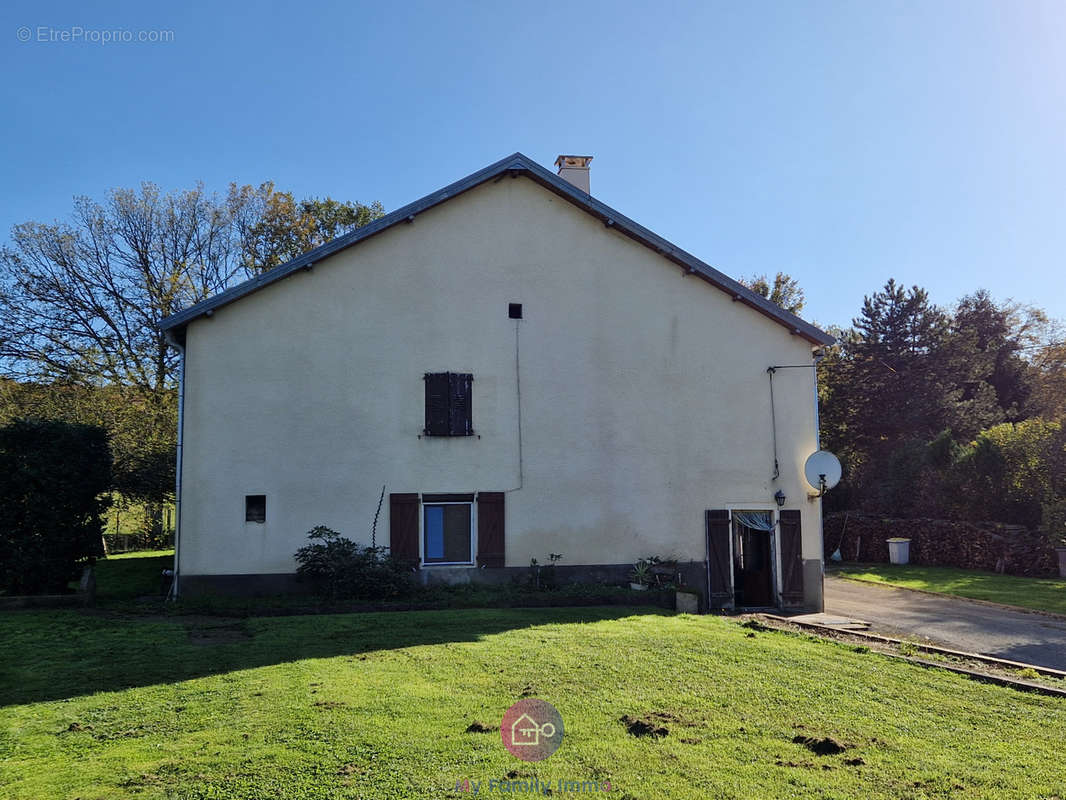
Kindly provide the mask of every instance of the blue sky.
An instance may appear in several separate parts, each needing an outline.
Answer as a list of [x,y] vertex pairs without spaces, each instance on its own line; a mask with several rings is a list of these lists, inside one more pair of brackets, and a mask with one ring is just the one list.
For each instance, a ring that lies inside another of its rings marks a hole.
[[[887,277],[924,286],[944,306],[980,286],[1066,318],[1063,272],[1066,225],[1066,5],[1059,1],[876,2],[474,3],[100,3],[9,2],[0,11],[2,94],[0,229],[24,220],[65,218],[76,194],[102,198],[110,188],[152,180],[167,188],[270,181],[299,195],[382,201],[390,211],[518,149],[549,167],[558,153],[592,154],[592,194],[734,277],[785,270],[799,279],[809,298],[804,316],[822,324],[846,324]],[[73,29],[174,31],[170,43],[38,41]]]

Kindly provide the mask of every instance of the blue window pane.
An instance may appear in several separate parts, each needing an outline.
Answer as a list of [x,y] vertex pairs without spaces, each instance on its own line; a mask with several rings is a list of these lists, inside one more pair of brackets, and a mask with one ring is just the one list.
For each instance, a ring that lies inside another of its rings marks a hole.
[[426,561],[437,560],[443,560],[444,554],[444,506],[425,506],[425,553],[424,557]]

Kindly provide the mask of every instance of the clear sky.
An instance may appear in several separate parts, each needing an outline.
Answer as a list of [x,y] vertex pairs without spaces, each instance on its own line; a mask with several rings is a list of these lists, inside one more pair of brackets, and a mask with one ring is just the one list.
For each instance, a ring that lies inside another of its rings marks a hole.
[[[0,14],[2,191],[0,229],[23,220],[65,218],[76,194],[103,198],[109,188],[152,180],[167,189],[270,181],[297,194],[383,202],[390,211],[518,149],[549,167],[559,153],[592,154],[592,194],[733,277],[784,270],[798,278],[809,297],[804,316],[822,324],[846,324],[887,277],[924,286],[944,306],[980,286],[1066,318],[1066,0],[775,2],[355,3],[59,3],[7,0]],[[103,43],[83,40],[110,31],[171,31],[169,42]],[[77,33],[82,41],[39,41]]]

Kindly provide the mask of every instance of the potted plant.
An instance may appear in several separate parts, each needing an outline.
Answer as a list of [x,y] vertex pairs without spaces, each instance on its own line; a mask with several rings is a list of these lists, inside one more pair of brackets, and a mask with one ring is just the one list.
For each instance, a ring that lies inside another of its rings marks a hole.
[[633,566],[631,573],[631,581],[629,585],[632,590],[642,591],[647,590],[650,579],[653,562],[651,559],[641,558]]

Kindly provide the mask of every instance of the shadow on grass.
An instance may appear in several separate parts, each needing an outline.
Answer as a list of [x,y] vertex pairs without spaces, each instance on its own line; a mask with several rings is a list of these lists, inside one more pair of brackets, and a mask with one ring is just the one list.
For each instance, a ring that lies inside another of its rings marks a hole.
[[166,683],[306,659],[350,656],[422,645],[471,642],[509,630],[545,624],[576,624],[665,612],[653,609],[591,607],[539,609],[485,609],[265,617],[242,619],[211,617],[138,618],[78,611],[27,611],[0,613],[0,706],[63,699],[99,692]]

